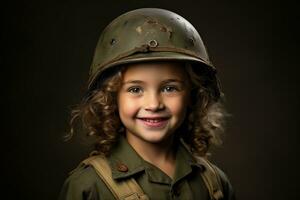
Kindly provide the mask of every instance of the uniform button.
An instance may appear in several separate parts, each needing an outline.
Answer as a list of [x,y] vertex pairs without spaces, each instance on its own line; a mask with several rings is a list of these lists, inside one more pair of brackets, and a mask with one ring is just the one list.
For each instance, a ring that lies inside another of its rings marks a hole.
[[127,172],[128,171],[128,167],[124,164],[123,163],[119,163],[118,165],[117,163],[117,170],[121,172]]

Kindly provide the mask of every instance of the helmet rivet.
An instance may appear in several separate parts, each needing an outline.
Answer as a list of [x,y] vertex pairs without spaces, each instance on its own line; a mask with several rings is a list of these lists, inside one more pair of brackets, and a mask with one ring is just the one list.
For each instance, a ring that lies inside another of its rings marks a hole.
[[194,40],[191,38],[188,39],[188,40],[191,46],[194,46]]
[[152,40],[148,42],[148,45],[151,47],[157,47],[158,46],[158,42],[156,40]]
[[116,39],[112,38],[110,42],[111,45],[114,45],[116,43]]

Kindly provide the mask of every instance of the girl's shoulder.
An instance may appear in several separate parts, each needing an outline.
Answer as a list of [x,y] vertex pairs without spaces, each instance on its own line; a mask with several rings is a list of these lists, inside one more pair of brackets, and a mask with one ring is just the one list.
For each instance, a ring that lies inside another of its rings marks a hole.
[[220,178],[221,183],[223,188],[223,192],[225,199],[231,200],[235,200],[235,193],[231,183],[228,177],[224,171],[219,168],[219,167],[214,164],[212,164],[218,174],[218,175]]
[[78,200],[91,199],[96,200],[100,199],[99,193],[100,194],[101,192],[101,196],[108,197],[108,200],[111,196],[113,198],[110,191],[108,189],[105,184],[97,174],[97,173],[93,167],[89,165],[84,165],[86,164],[82,163],[72,171],[71,171],[64,183],[62,189],[60,193],[59,200]]
[[215,198],[217,199],[222,198],[220,199],[229,200],[234,200],[235,198],[234,190],[226,173],[213,163],[206,158],[208,157],[204,157],[194,156],[194,157],[199,165],[203,166],[203,168],[201,174],[202,178],[204,181],[208,189],[211,193],[211,195],[215,195],[219,198]]
[[97,181],[98,181],[97,178],[95,170],[90,166],[88,165],[83,164],[85,163],[80,163],[78,167],[77,167],[69,173],[69,175],[66,181],[74,183],[79,182],[82,184],[83,183],[87,183],[83,185],[86,185],[92,184]]

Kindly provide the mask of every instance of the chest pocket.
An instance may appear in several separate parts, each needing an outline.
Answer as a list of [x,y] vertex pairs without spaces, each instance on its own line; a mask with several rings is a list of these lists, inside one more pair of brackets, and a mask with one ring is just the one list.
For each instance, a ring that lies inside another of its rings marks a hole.
[[[143,191],[134,178],[130,178],[121,182],[117,182],[112,178],[111,174],[111,170],[106,158],[98,155],[99,156],[93,156],[88,158],[83,161],[84,165],[92,165],[99,176],[103,181],[112,193],[116,200],[149,200],[149,198]],[[210,194],[211,200],[219,200],[223,198],[222,186],[220,178],[216,170],[212,164],[205,158],[197,157],[198,163],[204,166],[205,170],[200,173]]]

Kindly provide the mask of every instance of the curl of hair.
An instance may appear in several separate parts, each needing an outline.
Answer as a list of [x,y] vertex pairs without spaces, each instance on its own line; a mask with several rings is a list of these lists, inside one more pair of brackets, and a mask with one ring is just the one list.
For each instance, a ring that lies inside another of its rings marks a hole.
[[195,73],[194,69],[188,62],[186,65],[186,70],[191,81],[191,104],[188,109],[187,113],[187,117],[185,121],[182,126],[187,127],[187,131],[185,131],[182,135],[183,140],[190,148],[193,153],[200,156],[205,156],[207,153],[211,145],[218,145],[222,143],[220,135],[224,130],[226,112],[219,98],[218,97],[217,101],[214,95],[216,94],[213,81],[211,79],[217,77],[213,76],[210,76],[205,73],[201,74]]
[[117,93],[121,85],[122,81],[122,71],[119,71],[114,75],[103,82],[102,87],[92,91],[87,98],[84,99],[81,104],[76,107],[71,113],[70,128],[71,126],[70,135],[69,139],[74,133],[74,129],[76,120],[80,119],[84,129],[86,130],[88,136],[94,136],[97,138],[95,144],[95,154],[108,155],[111,148],[117,139],[117,135],[122,131],[122,125],[119,118],[118,114],[117,101]]
[[[190,90],[191,104],[188,108],[186,117],[180,128],[180,136],[195,155],[204,156],[206,155],[211,145],[216,145],[221,143],[220,135],[223,131],[224,127],[224,122],[225,112],[221,102],[220,101],[216,101],[214,95],[214,88],[211,87],[211,84],[207,84],[209,76],[200,74],[195,72],[191,64],[187,63],[185,67],[187,73],[190,79],[191,91]],[[108,155],[112,146],[117,141],[118,135],[124,133],[124,128],[119,117],[117,103],[117,94],[122,82],[122,74],[125,68],[121,68],[118,72],[103,82],[101,87],[95,90],[76,108],[71,112],[70,128],[71,126],[70,135],[71,138],[74,132],[74,127],[76,119],[81,119],[81,123],[89,136],[96,136],[97,140],[95,144],[95,149],[97,154]]]

